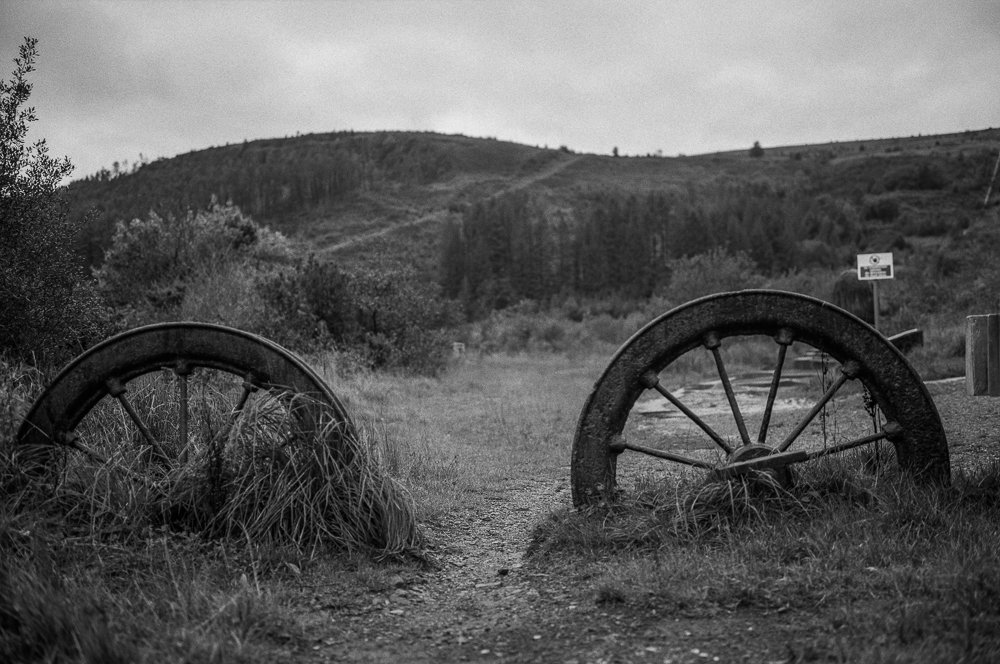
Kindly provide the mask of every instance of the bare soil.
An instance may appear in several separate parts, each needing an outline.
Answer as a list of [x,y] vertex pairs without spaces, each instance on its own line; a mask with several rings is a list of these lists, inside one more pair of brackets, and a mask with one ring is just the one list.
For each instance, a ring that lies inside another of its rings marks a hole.
[[[768,662],[836,660],[840,643],[872,636],[846,630],[844,608],[824,610],[779,609],[768,613],[746,608],[669,612],[658,606],[609,601],[598,592],[594,567],[550,569],[546,563],[526,556],[533,527],[554,510],[571,504],[567,470],[562,477],[521,477],[484,497],[475,508],[451,515],[446,522],[424,524],[429,537],[432,565],[398,565],[366,589],[351,585],[334,569],[316,568],[300,578],[295,605],[307,632],[294,648],[295,661],[418,662],[682,662]],[[963,381],[948,381],[929,385],[948,432],[953,470],[1000,457],[995,429],[1000,401],[966,396]],[[886,600],[872,597],[874,605]]]

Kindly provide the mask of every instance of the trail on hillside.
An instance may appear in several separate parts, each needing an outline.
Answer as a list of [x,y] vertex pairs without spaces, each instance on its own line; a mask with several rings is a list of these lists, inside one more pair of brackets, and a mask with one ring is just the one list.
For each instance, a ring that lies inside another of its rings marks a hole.
[[521,178],[500,192],[494,195],[496,196],[501,195],[522,189],[541,181],[549,178],[555,175],[581,160],[584,155],[575,155],[567,159],[562,159],[534,173]]
[[[446,210],[438,209],[416,218],[350,237],[326,248],[325,252],[334,253],[384,236],[390,233],[408,228],[422,225],[430,222],[443,220],[448,214]],[[523,189],[557,174],[571,165],[582,159],[582,155],[575,155],[566,159],[561,159],[532,174],[527,175],[516,180],[508,186],[493,194],[493,198]]]

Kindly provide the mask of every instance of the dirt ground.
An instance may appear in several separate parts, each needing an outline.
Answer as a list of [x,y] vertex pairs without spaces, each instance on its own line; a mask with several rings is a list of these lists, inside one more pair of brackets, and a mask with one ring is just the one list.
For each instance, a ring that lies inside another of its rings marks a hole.
[[[564,476],[520,478],[484,498],[488,508],[453,514],[446,522],[425,524],[435,564],[427,568],[405,567],[385,579],[382,588],[360,589],[344,585],[321,569],[301,578],[301,617],[310,638],[294,655],[297,661],[334,662],[557,662],[567,664],[591,662],[768,662],[836,660],[836,650],[842,622],[832,612],[776,611],[769,614],[751,609],[678,614],[662,612],[655,606],[599,602],[591,571],[553,570],[525,556],[533,527],[554,509],[571,505],[567,466]],[[928,385],[948,432],[953,468],[999,456],[995,429],[1000,401],[966,396],[964,382],[952,381]]]

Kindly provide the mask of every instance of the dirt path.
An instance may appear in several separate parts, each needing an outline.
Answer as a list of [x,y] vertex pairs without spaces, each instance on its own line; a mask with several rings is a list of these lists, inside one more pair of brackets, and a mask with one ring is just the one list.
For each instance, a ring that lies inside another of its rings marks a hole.
[[[324,253],[334,253],[373,240],[403,229],[443,220],[448,213],[444,210],[435,210],[416,218],[351,237],[325,248]],[[537,172],[521,178],[494,195],[498,196],[525,188],[554,175],[581,159],[581,154],[565,159],[561,159]]]
[[[769,662],[806,661],[840,639],[833,610],[763,612],[758,609],[680,611],[650,603],[601,600],[599,570],[580,568],[551,569],[544,559],[526,557],[533,529],[553,511],[571,505],[568,477],[521,477],[480,496],[476,504],[449,516],[446,522],[425,524],[434,566],[402,566],[366,589],[339,583],[334,575],[319,579],[307,598],[297,602],[308,634],[307,648],[294,653],[296,661],[329,662],[555,662],[577,664],[588,662]],[[965,397],[963,384],[954,383],[931,386],[958,464],[996,454],[992,441],[998,406],[992,401]]]
[[498,195],[515,191],[522,189],[555,175],[581,160],[583,155],[575,155],[568,158],[558,160],[537,172],[526,176],[515,182],[498,194]]
[[324,249],[324,253],[334,253],[356,245],[365,243],[394,232],[410,227],[422,225],[430,222],[443,220],[447,213],[445,211],[437,210],[414,219],[410,220],[351,237],[329,246]]
[[390,578],[391,587],[374,594],[370,604],[359,611],[330,611],[332,633],[319,639],[313,651],[314,661],[427,662],[438,661],[491,660],[535,649],[536,622],[560,593],[546,587],[546,574],[524,563],[532,526],[556,506],[570,504],[568,484],[549,480],[523,480],[514,482],[503,491],[483,496],[484,508],[453,515],[447,523],[429,524],[426,529],[434,562],[432,569],[411,571]]
[[806,618],[789,625],[784,616],[763,616],[749,611],[744,618],[703,615],[666,615],[654,606],[640,607],[595,601],[595,588],[573,570],[550,569],[525,557],[532,528],[555,508],[569,506],[571,499],[567,481],[525,480],[510,483],[504,490],[485,496],[485,509],[456,514],[447,523],[428,526],[436,566],[429,570],[408,570],[388,578],[389,587],[368,594],[340,587],[313,596],[309,630],[313,640],[308,652],[297,653],[296,660],[319,662],[559,662],[571,664],[590,662],[628,662],[785,661],[789,644],[823,627]]

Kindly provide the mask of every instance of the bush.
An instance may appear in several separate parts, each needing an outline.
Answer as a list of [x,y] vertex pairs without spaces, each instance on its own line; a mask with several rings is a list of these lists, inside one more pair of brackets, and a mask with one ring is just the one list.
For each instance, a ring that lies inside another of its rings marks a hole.
[[291,250],[287,240],[280,234],[259,225],[234,205],[221,205],[214,201],[209,209],[179,216],[169,215],[163,217],[151,211],[145,219],[119,222],[101,268],[95,272],[102,293],[112,305],[137,309],[139,322],[175,316],[188,290],[209,279],[213,273],[230,270],[234,265],[245,264],[250,272],[258,265],[291,260]]
[[264,314],[259,324],[259,333],[286,346],[310,349],[327,346],[339,341],[345,344],[356,336],[358,330],[352,297],[349,292],[347,275],[331,263],[323,263],[311,256],[292,265],[277,269],[263,276],[257,283],[257,290],[264,303]]
[[927,163],[923,163],[897,167],[886,172],[882,179],[882,184],[886,190],[939,190],[948,187],[950,183],[948,178],[938,165]]
[[700,297],[714,293],[759,287],[763,282],[763,278],[757,271],[757,267],[753,260],[743,251],[732,254],[721,248],[716,248],[706,253],[668,261],[668,266],[671,275],[669,283],[664,294],[669,301],[678,304]]
[[426,374],[435,374],[445,367],[449,348],[445,330],[456,325],[461,317],[457,304],[442,298],[434,288],[419,281],[408,271],[367,270],[348,274],[335,265],[311,257],[289,268],[276,271],[259,283],[267,314],[262,333],[286,345],[313,347],[331,345],[358,355],[363,363],[372,368],[404,369]]
[[421,285],[412,274],[380,271],[348,274],[334,264],[312,258],[296,259],[286,238],[256,223],[236,206],[213,203],[210,209],[178,216],[150,213],[146,218],[119,223],[102,267],[96,272],[101,290],[112,304],[122,308],[131,325],[179,318],[226,324],[250,331],[302,352],[334,347],[357,355],[366,366],[404,369],[433,374],[444,367],[448,348],[441,330],[456,322],[455,306],[444,302],[431,287]]
[[900,206],[899,202],[895,197],[889,196],[879,196],[865,201],[863,212],[863,216],[865,220],[874,220],[890,222],[899,217],[900,211]]
[[56,368],[102,336],[109,325],[109,316],[90,282],[84,278],[82,267],[72,251],[78,229],[69,219],[58,186],[73,170],[67,158],[57,159],[50,157],[44,139],[26,146],[28,125],[37,119],[32,108],[23,108],[33,87],[27,80],[37,56],[36,39],[24,38],[11,81],[0,81],[0,236],[0,350],[45,369]]

